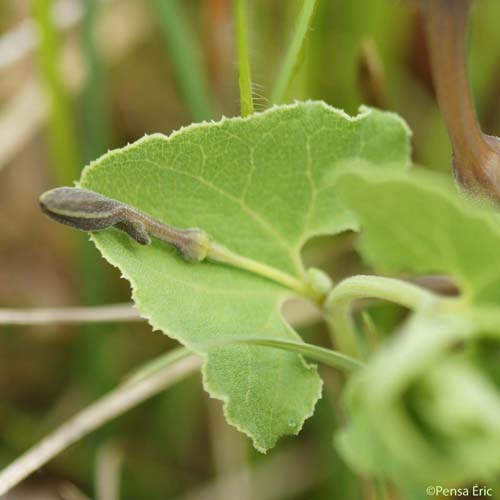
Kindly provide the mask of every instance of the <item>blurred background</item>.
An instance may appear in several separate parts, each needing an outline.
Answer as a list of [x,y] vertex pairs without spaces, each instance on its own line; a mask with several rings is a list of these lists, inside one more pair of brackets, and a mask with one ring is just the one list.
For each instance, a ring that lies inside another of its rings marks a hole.
[[[116,270],[104,263],[86,237],[48,220],[38,211],[38,194],[57,185],[73,185],[83,166],[107,151],[154,132],[168,133],[193,122],[239,115],[237,64],[231,0],[0,0],[0,308],[21,308],[104,305],[130,301],[129,288]],[[10,499],[260,499],[348,499],[371,498],[370,484],[348,470],[333,450],[332,437],[343,416],[337,398],[342,382],[342,376],[324,369],[325,395],[299,437],[283,439],[265,458],[253,450],[247,439],[225,424],[219,403],[204,396],[199,375],[191,377],[112,422],[65,451],[5,498]],[[450,172],[450,145],[435,101],[420,15],[412,2],[392,0],[319,0],[300,66],[284,100],[321,99],[352,114],[363,103],[400,113],[412,128],[414,162],[433,169]],[[6,465],[52,429],[116,385],[134,368],[174,346],[174,342],[140,322],[119,322],[111,325],[69,326],[0,326],[0,468]],[[249,35],[256,110],[269,108],[271,89],[292,34],[302,2],[298,0],[248,0]],[[471,74],[478,111],[485,132],[500,136],[500,1],[478,0],[474,13],[471,43]],[[305,258],[328,269],[336,278],[360,267],[352,249],[352,238],[340,236],[333,242],[318,240],[305,249]],[[301,317],[297,327],[311,342],[326,342],[325,331],[310,318]],[[101,489],[103,482],[120,488],[120,496]],[[398,320],[387,306],[384,312],[388,324]]]

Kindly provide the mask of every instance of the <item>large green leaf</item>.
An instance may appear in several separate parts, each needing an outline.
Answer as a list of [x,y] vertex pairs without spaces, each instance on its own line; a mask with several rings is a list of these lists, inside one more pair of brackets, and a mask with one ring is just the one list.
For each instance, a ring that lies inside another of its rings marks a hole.
[[367,168],[360,168],[340,174],[335,184],[346,203],[355,213],[363,229],[360,250],[366,261],[381,273],[444,274],[454,279],[468,303],[485,304],[500,304],[500,218],[495,210],[458,192],[450,180],[439,175],[415,169],[406,172],[386,171],[382,175]]
[[[127,203],[169,224],[203,229],[216,241],[233,251],[303,280],[305,275],[300,256],[302,245],[316,234],[332,234],[356,226],[352,217],[340,204],[329,179],[339,164],[349,161],[369,162],[374,166],[401,168],[408,164],[409,145],[407,128],[396,115],[365,109],[354,119],[322,103],[309,102],[290,106],[276,107],[262,114],[191,126],[167,137],[160,135],[147,137],[128,147],[108,154],[85,169],[80,185]],[[235,346],[206,350],[206,342],[243,336],[297,338],[297,334],[284,322],[280,312],[281,304],[292,292],[269,280],[228,266],[211,263],[188,264],[166,245],[156,240],[150,247],[141,247],[122,233],[111,230],[93,235],[96,245],[109,262],[119,267],[132,286],[133,298],[138,308],[153,326],[196,351],[205,353],[204,382],[209,394],[224,400],[227,419],[252,438],[256,447],[262,451],[272,446],[281,435],[298,432],[320,396],[321,383],[314,367],[309,366],[296,354],[254,346]]]
[[423,274],[430,273],[447,274],[459,284],[462,294],[459,298],[438,301],[435,306],[419,311],[374,357],[364,371],[350,381],[348,395],[351,424],[338,438],[340,449],[351,464],[366,471],[389,476],[396,481],[447,484],[490,479],[500,472],[500,382],[497,370],[490,368],[498,365],[500,326],[500,227],[498,214],[495,209],[458,193],[452,182],[437,175],[416,170],[404,172],[387,171],[376,174],[371,170],[362,168],[337,175],[336,186],[340,195],[356,215],[361,227],[360,250],[365,259],[377,272]]

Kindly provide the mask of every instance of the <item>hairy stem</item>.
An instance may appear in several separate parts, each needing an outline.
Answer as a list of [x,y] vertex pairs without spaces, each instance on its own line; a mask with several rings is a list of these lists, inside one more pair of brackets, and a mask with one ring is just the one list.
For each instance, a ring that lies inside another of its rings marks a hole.
[[334,334],[333,341],[341,352],[351,355],[359,356],[363,350],[359,344],[358,334],[351,313],[352,304],[356,299],[374,298],[389,301],[414,310],[420,309],[436,302],[441,299],[433,293],[412,284],[395,279],[376,276],[355,276],[344,280],[335,287],[326,298],[324,306],[325,313],[330,329]]
[[165,360],[163,368],[138,381],[120,386],[74,416],[28,451],[17,459],[0,473],[0,495],[4,494],[46,463],[72,444],[102,425],[151,397],[161,392],[178,381],[199,369],[202,359],[181,348],[171,353],[170,358]]
[[81,112],[82,116],[83,152],[84,162],[88,163],[108,150],[111,144],[112,130],[109,108],[107,98],[106,69],[97,39],[97,24],[99,20],[101,6],[99,0],[85,0],[84,5],[84,15],[82,29],[82,44],[87,64],[88,74],[82,96],[82,103]]
[[41,76],[46,89],[49,101],[49,141],[56,171],[56,176],[60,183],[65,184],[72,182],[78,175],[80,156],[77,137],[72,114],[71,103],[66,91],[60,70],[62,42],[54,22],[53,11],[53,2],[49,0],[33,0],[33,11],[39,34],[38,60]]
[[194,121],[200,121],[212,118],[214,114],[209,88],[199,49],[199,45],[191,29],[184,13],[185,3],[177,0],[153,0],[163,32],[169,55],[171,59],[177,83],[183,95],[187,107]]
[[282,102],[286,91],[293,77],[297,70],[300,63],[300,55],[305,43],[307,33],[313,19],[317,4],[317,0],[304,0],[302,8],[299,16],[298,25],[279,73],[272,93],[271,101],[276,104]]
[[248,42],[247,27],[248,23],[247,14],[247,4],[246,0],[233,0],[233,4],[235,20],[239,70],[239,83],[240,95],[241,115],[244,117],[253,114],[254,110],[253,102],[251,73],[248,46]]

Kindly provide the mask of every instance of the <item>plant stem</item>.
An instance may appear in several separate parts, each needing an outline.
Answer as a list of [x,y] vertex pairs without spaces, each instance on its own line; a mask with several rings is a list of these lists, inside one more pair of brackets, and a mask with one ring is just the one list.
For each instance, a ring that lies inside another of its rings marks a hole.
[[[477,120],[470,88],[467,67],[466,39],[468,19],[471,0],[456,0],[452,2],[440,0],[431,0],[426,11],[426,18],[427,32],[436,92],[443,116],[446,122],[453,145],[456,150],[455,154],[460,156],[460,160],[465,161],[476,148],[482,144],[481,131]],[[458,171],[459,175],[463,176],[466,172]]]
[[[199,369],[201,362],[200,358],[183,349],[172,351],[170,359],[166,359],[162,370],[156,372],[134,383],[126,384],[118,387],[83,410],[69,420],[12,463],[0,473],[0,495],[5,494],[12,488],[72,444],[99,427],[149,398],[157,394]],[[178,355],[181,350],[183,355]]]
[[414,310],[423,308],[441,299],[431,292],[412,284],[400,280],[376,276],[354,276],[341,282],[333,289],[325,300],[324,311],[331,331],[336,333],[333,340],[341,352],[351,355],[360,355],[363,350],[357,341],[358,335],[351,313],[352,302],[358,299],[373,298],[389,301]]
[[467,190],[480,191],[496,198],[500,198],[500,139],[483,134],[477,119],[469,82],[466,43],[469,14],[472,0],[424,0],[428,44],[437,99],[446,124],[453,148],[453,165],[458,180]]
[[200,121],[210,119],[215,115],[211,102],[210,93],[197,42],[188,24],[183,11],[184,5],[180,5],[178,0],[153,0],[157,11],[177,81],[193,120]]
[[252,89],[251,73],[248,48],[247,21],[247,7],[246,0],[233,0],[233,4],[235,20],[239,69],[239,83],[240,95],[241,115],[244,117],[253,114],[254,110],[253,102]]
[[124,304],[114,304],[106,306],[88,307],[34,308],[36,309],[0,309],[0,325],[51,325],[81,323],[108,322],[117,322],[146,321],[140,315],[138,310],[130,303]]
[[59,67],[61,60],[61,41],[56,27],[53,21],[53,0],[33,0],[33,10],[39,33],[38,61],[41,74],[48,94],[50,106],[49,127],[49,141],[52,155],[54,159],[57,182],[63,184],[70,184],[78,177],[80,157],[70,101],[65,90]]
[[109,441],[102,445],[98,450],[97,454],[94,474],[95,478],[95,494],[96,500],[119,500],[120,496],[120,480],[121,472],[124,456],[124,452],[115,442]]
[[99,0],[86,0],[83,5],[84,11],[82,38],[82,43],[85,53],[88,74],[82,97],[82,106],[84,162],[88,163],[105,152],[109,148],[111,140],[111,128],[106,96],[105,71],[102,58],[96,39],[96,28],[99,12]]
[[338,369],[344,372],[351,372],[363,367],[363,363],[351,357],[337,351],[298,341],[273,338],[258,338],[249,337],[249,338],[239,339],[235,342],[240,343],[264,346],[294,352],[302,355],[308,358],[324,364],[332,368]]
[[261,276],[276,282],[296,292],[300,295],[311,299],[317,302],[321,299],[307,283],[296,278],[273,267],[243,256],[233,252],[221,245],[211,242],[206,257],[212,261],[230,265],[250,272]]
[[[202,343],[197,346],[200,349],[207,350],[221,348],[237,344],[241,344],[256,345],[290,351],[303,356],[344,372],[352,372],[362,367],[363,363],[358,360],[339,352],[329,349],[295,340],[263,337],[235,337],[217,341],[213,341]],[[170,361],[169,354],[154,359],[143,367],[138,372],[133,374],[127,382],[135,382],[160,370]]]
[[300,64],[300,55],[305,44],[306,36],[314,16],[317,4],[317,0],[304,0],[302,8],[299,17],[297,27],[279,73],[273,90],[271,96],[271,101],[276,104],[281,103],[294,75]]
[[170,351],[163,355],[161,355],[145,363],[137,369],[125,377],[124,385],[131,385],[148,378],[176,362],[185,358],[190,353],[186,349],[181,347]]

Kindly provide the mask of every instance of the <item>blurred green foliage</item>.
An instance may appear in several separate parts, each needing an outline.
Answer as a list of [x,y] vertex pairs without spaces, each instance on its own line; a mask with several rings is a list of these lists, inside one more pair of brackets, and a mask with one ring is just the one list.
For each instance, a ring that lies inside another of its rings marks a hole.
[[[53,3],[48,0],[0,1],[0,38],[35,12],[44,34],[38,47],[38,67],[30,57],[1,70],[0,113],[7,111],[24,82],[34,77],[44,82],[53,103],[42,133],[36,133],[9,164],[0,166],[0,304],[17,307],[127,301],[130,291],[116,270],[94,257],[74,257],[92,250],[87,241],[76,242],[65,228],[55,227],[37,214],[36,194],[57,182],[71,183],[83,165],[111,146],[121,146],[150,132],[169,132],[198,119],[238,114],[236,50],[230,0],[197,0],[145,2],[140,0],[86,1],[84,20],[69,33],[56,32],[48,13]],[[413,131],[414,161],[432,169],[450,172],[450,144],[434,100],[420,17],[411,1],[381,0],[319,0],[299,68],[286,94],[286,100],[318,98],[354,114],[361,103],[373,104],[370,83],[360,78],[362,41],[370,40],[380,59],[385,107],[404,116]],[[50,430],[116,384],[132,369],[175,344],[143,324],[118,324],[111,327],[0,327],[0,463],[7,464]],[[113,441],[123,450],[122,499],[162,500],[181,497],[235,469],[217,467],[218,443],[227,441],[223,430],[209,423],[208,406],[198,377],[193,377],[122,416],[69,449],[27,481],[20,494],[29,499],[42,492],[58,499],[57,488],[68,481],[93,498],[95,458],[103,445]],[[344,376],[324,370],[325,396],[298,439],[287,439],[264,458],[244,449],[243,457],[252,467],[283,453],[302,456],[318,465],[300,478],[303,487],[287,490],[292,482],[287,470],[276,468],[267,475],[279,491],[272,498],[357,500],[370,497],[371,486],[348,469],[332,447],[331,436],[346,418],[338,396]],[[250,57],[252,68],[256,111],[266,108],[302,4],[299,0],[248,0]],[[480,117],[488,133],[500,135],[500,3],[496,0],[478,0],[474,14],[471,44],[471,78]],[[336,278],[364,269],[352,251],[339,237],[337,251],[321,245],[309,248],[313,262],[326,262]],[[497,352],[486,342],[479,347],[482,359],[491,359],[483,368],[498,380]],[[323,327],[314,325],[300,331],[310,342],[328,343]],[[86,71],[85,85],[71,95],[66,85],[73,72]],[[63,65],[63,51],[75,43],[82,50],[75,66]],[[393,307],[374,311],[391,325],[400,317]],[[112,56],[118,33],[126,49],[118,56]],[[225,447],[229,462],[241,458],[230,445]],[[31,117],[19,116],[9,129],[15,134],[18,125]]]

